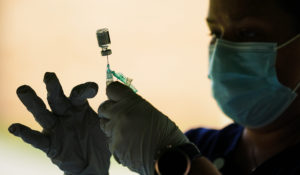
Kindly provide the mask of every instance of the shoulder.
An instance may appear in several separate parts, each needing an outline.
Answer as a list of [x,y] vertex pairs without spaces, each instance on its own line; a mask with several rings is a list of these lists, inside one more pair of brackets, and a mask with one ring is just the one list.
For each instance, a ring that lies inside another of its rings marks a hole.
[[298,143],[298,144],[288,148],[274,156],[265,162],[256,169],[252,175],[262,175],[266,174],[279,175],[299,175],[300,173],[300,163],[299,159],[300,155],[300,143]]
[[[199,149],[203,155],[214,163],[215,165],[220,164],[220,160],[222,160],[220,170],[223,174],[236,174],[236,168],[234,168],[231,156],[231,154],[235,149],[244,129],[242,126],[235,124],[231,124],[219,130],[206,128],[197,128],[189,130],[185,133],[191,142],[198,146]],[[278,175],[300,175],[300,163],[299,159],[300,155],[300,143],[285,150],[273,157],[268,160],[256,169],[251,175],[263,175],[267,174]],[[223,164],[225,166],[222,168]]]
[[192,129],[186,132],[185,134],[191,142],[198,146],[199,150],[201,150],[202,154],[211,160],[221,156],[221,157],[225,156],[234,149],[242,133],[244,128],[241,126],[237,124],[231,124],[219,130],[206,128],[200,128]]

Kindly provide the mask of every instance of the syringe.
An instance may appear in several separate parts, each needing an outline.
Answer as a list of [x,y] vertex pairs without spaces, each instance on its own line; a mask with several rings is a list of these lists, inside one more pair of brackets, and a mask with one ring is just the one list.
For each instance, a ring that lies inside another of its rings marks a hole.
[[132,80],[131,78],[127,77],[126,77],[121,73],[116,73],[116,72],[111,70],[110,67],[108,55],[111,55],[112,53],[111,49],[109,49],[109,44],[111,44],[111,43],[108,30],[107,28],[103,28],[105,29],[101,29],[97,30],[96,34],[97,34],[98,45],[102,48],[101,55],[107,57],[107,62],[106,79],[106,83],[107,87],[111,82],[115,81],[113,80],[113,76],[115,77],[126,85],[130,87],[134,92],[137,92],[137,89],[131,84]]

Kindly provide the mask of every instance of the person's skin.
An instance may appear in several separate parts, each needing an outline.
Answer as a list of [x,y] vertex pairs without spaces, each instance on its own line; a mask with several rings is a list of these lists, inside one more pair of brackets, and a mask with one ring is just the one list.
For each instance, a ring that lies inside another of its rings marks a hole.
[[[277,4],[276,0],[210,0],[209,13],[208,12],[207,22],[213,36],[227,40],[237,42],[275,42],[279,45],[289,40],[297,35],[299,31],[296,27],[294,19]],[[294,145],[300,142],[300,98],[298,95],[295,100],[277,120],[266,126],[257,129],[253,129],[245,127],[243,134],[234,153],[236,168],[240,167],[241,174],[247,174],[264,162],[285,149]],[[293,90],[300,81],[300,38],[285,47],[278,50],[278,54],[276,60],[276,69],[278,78],[281,83]],[[196,163],[191,169],[198,169],[202,166]],[[300,87],[296,92],[300,95]]]
[[196,158],[196,159],[192,161],[191,168],[188,174],[189,175],[221,175],[221,174],[213,164],[208,159],[203,156],[202,157]]

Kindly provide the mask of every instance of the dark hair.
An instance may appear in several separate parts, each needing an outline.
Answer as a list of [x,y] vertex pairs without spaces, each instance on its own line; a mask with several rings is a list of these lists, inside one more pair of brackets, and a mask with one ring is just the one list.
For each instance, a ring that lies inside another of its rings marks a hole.
[[295,21],[296,29],[296,31],[297,29],[299,33],[300,31],[300,8],[299,10],[300,6],[300,0],[276,0],[279,4],[282,9],[293,17]]

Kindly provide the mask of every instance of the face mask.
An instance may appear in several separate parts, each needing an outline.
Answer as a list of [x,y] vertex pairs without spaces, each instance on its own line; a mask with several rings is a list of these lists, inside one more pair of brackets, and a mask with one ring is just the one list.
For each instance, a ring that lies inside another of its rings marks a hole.
[[220,39],[217,39],[215,44],[210,46],[209,65],[209,77],[212,81],[212,89],[213,95],[223,112],[237,123],[250,128],[256,128],[264,126],[270,123],[279,117],[293,101],[297,96],[296,91],[300,85],[300,81],[297,86],[294,90],[293,90],[283,85],[278,81],[275,68],[276,56],[277,50],[285,46],[300,37],[300,33],[297,36],[282,45],[278,47],[276,43],[247,42],[243,43],[232,42]]

